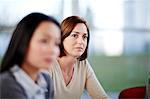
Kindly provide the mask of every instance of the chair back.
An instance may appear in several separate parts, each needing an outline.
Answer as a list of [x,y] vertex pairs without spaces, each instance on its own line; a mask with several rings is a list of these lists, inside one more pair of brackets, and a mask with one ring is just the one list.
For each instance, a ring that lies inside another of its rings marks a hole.
[[119,95],[119,99],[144,99],[146,94],[146,87],[144,86],[140,86],[142,87],[134,87],[125,89],[121,91]]

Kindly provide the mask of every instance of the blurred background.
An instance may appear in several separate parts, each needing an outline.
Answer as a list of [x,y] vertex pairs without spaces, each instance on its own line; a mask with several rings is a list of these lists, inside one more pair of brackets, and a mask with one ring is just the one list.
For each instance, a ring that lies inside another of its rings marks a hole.
[[[90,27],[90,33],[91,37],[90,39],[89,56],[88,58],[100,82],[109,96],[113,99],[117,99],[120,92],[121,91],[126,88],[138,86],[142,86],[146,85],[148,78],[148,71],[150,71],[150,0],[0,0],[0,62],[2,58],[9,43],[10,38],[15,27],[18,22],[26,15],[32,12],[41,12],[52,16],[60,22],[65,18],[71,15],[78,15],[86,19]],[[85,91],[81,98],[84,99],[90,99]]]

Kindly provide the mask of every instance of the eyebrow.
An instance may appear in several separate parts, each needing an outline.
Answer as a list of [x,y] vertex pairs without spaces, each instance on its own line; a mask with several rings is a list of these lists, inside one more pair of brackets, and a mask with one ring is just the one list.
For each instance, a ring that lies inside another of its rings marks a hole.
[[51,34],[47,33],[48,32],[43,32],[41,35],[49,37],[51,37]]
[[[43,34],[45,37],[52,38],[52,35],[54,34],[47,34],[45,31]],[[58,39],[61,41],[60,37],[55,38]]]
[[[77,34],[80,34],[80,32],[75,31],[71,31]],[[88,37],[88,33],[84,33],[82,32],[83,35],[87,35]]]

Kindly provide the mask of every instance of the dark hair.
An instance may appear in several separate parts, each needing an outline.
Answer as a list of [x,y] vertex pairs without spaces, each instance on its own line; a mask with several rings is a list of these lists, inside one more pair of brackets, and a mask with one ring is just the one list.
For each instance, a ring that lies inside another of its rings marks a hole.
[[40,23],[44,21],[48,21],[53,23],[59,27],[60,29],[60,25],[53,17],[49,16],[46,15],[41,13],[35,12],[33,13],[31,13],[24,17],[18,24],[14,31],[12,36],[7,50],[3,58],[0,69],[0,72],[4,72],[4,71],[8,70],[16,64],[16,65],[21,66],[22,62],[23,63],[26,53],[26,51],[29,46],[30,41],[35,30],[39,25]]
[[61,41],[62,41],[60,45],[60,57],[65,56],[66,55],[64,51],[64,47],[63,42],[65,38],[69,36],[74,28],[78,23],[82,23],[86,25],[88,34],[87,42],[87,46],[84,53],[79,57],[80,62],[81,61],[87,58],[88,51],[89,39],[90,37],[89,28],[86,21],[82,18],[78,16],[71,16],[69,17],[68,17],[62,21],[61,26],[61,30],[62,32],[61,37]]

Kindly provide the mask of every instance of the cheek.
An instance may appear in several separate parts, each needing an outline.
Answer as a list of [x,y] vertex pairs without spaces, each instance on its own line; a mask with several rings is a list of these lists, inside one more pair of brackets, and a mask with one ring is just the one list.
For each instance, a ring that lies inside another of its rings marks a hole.
[[28,60],[31,64],[36,66],[37,64],[37,66],[42,63],[44,55],[45,56],[46,55],[45,48],[41,47],[35,47],[34,49],[33,47],[31,51],[30,49],[30,52],[28,56],[29,56],[28,59]]
[[30,48],[28,55],[30,60],[31,58],[33,60],[38,58],[36,57],[40,57],[42,55],[43,51],[42,47],[34,47]]
[[64,45],[64,50],[67,52],[71,50],[72,50],[72,49],[71,45],[67,44]]
[[37,46],[32,49],[32,52],[34,55],[38,55],[42,53],[43,51],[43,47],[39,47]]
[[60,48],[58,47],[57,46],[55,51],[57,58],[60,54]]
[[87,41],[85,41],[84,46],[86,49],[87,45]]
[[25,60],[28,64],[32,64],[33,65],[36,61],[38,59],[35,58],[36,56],[35,57],[36,53],[33,49],[29,49],[31,50],[28,50],[27,55]]
[[60,53],[60,49],[59,46],[55,46],[57,45],[53,46],[51,49],[53,50],[51,50],[51,54],[49,55],[52,55],[56,57],[58,57]]
[[69,45],[68,45],[66,41],[63,42],[64,50],[67,50]]

